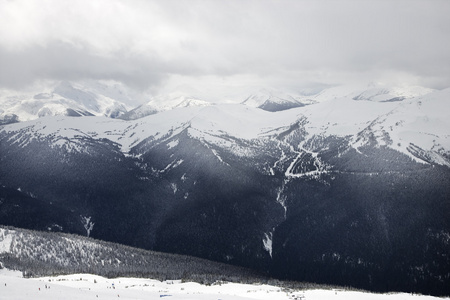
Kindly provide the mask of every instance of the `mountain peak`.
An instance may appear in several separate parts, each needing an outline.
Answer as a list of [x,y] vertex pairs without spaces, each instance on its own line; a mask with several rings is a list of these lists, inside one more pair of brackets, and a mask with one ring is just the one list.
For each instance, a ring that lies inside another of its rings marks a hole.
[[299,100],[298,101],[299,96],[292,95],[288,93],[272,89],[262,88],[256,92],[251,94],[241,103],[248,106],[260,108],[264,110],[273,112],[285,110],[297,107],[301,107],[306,105]]

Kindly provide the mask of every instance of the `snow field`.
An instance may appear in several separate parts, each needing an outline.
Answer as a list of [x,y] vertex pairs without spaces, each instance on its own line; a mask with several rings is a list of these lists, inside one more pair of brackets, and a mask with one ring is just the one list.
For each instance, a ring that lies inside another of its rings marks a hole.
[[21,272],[17,272],[4,269],[0,271],[0,300],[13,299],[17,300],[38,299],[56,300],[61,299],[145,299],[165,298],[169,300],[198,300],[215,299],[228,300],[259,299],[264,300],[289,299],[322,300],[326,299],[341,300],[361,299],[366,300],[399,300],[418,299],[422,300],[441,299],[450,299],[401,293],[381,294],[376,294],[352,291],[336,290],[315,290],[295,291],[273,286],[229,283],[218,283],[208,286],[190,282],[174,281],[166,281],[162,282],[150,279],[130,278],[119,278],[111,279],[89,274],[76,274],[63,276],[26,279],[21,277]]

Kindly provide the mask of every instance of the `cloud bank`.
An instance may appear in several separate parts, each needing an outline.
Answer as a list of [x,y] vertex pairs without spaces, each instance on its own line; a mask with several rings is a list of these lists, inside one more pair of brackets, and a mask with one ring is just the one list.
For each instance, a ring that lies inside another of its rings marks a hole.
[[157,91],[185,84],[198,88],[231,87],[246,85],[299,89],[317,86],[376,81],[390,82],[396,84],[416,84],[434,88],[450,87],[450,1],[440,0],[358,1],[354,0],[318,1],[267,0],[193,1],[121,1],[117,0],[77,1],[55,0],[44,1],[21,0],[0,0],[0,18],[3,24],[0,28],[0,87],[20,89],[41,80],[70,80],[99,79],[120,81],[136,89]]

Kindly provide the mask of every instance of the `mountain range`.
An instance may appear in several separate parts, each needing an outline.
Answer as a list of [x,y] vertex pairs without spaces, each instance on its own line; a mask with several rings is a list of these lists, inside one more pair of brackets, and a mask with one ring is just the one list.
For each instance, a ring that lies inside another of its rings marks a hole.
[[[172,95],[156,97],[132,110],[120,110],[108,115],[106,107],[126,107],[118,100],[102,107],[99,94],[65,83],[54,90],[51,99],[73,99],[80,107],[68,106],[65,113],[52,113],[45,117],[29,113],[29,121],[6,124],[0,127],[0,224],[40,230],[70,232],[147,249],[189,255],[251,268],[276,278],[351,286],[377,291],[404,291],[443,295],[450,295],[450,226],[449,222],[450,176],[450,89],[437,91],[416,87],[403,88],[367,87],[360,89],[345,87],[329,88],[313,96],[262,90],[232,104],[211,103],[194,96]],[[30,102],[22,99],[21,104],[4,109],[3,116],[15,114],[15,121],[25,120],[20,110]]]
[[[41,117],[62,115],[71,116],[103,116],[128,120],[133,120],[152,114],[177,108],[191,106],[207,106],[217,102],[217,97],[199,92],[194,89],[185,87],[170,93],[151,96],[144,94],[138,94],[120,83],[115,82],[95,81],[76,83],[62,81],[38,87],[26,92],[19,92],[11,90],[0,90],[0,124],[5,124],[36,119]],[[422,96],[434,90],[417,86],[395,87],[389,87],[379,83],[371,83],[366,86],[340,86],[327,88],[315,93],[301,91],[297,92],[285,92],[281,90],[272,88],[251,88],[228,97],[222,97],[223,102],[241,103],[253,107],[275,112],[333,99],[346,97],[356,100],[383,101],[398,101]],[[145,104],[138,104],[144,100]],[[210,99],[215,99],[211,103]]]

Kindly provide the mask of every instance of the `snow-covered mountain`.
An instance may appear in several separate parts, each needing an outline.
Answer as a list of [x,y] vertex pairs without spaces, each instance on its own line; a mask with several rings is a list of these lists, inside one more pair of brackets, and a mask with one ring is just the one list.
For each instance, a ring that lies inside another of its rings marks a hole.
[[[0,219],[3,224],[36,229],[89,234],[93,237],[145,248],[192,255],[253,268],[281,278],[354,286],[380,291],[415,291],[443,295],[448,294],[450,258],[445,255],[449,250],[450,144],[450,88],[396,101],[379,101],[377,97],[361,101],[351,94],[305,106],[273,112],[243,104],[220,104],[205,106],[186,106],[131,120],[104,118],[59,116],[6,125],[0,128]],[[86,222],[96,225],[87,232]]]
[[120,118],[126,120],[133,120],[137,119],[153,114],[178,108],[186,107],[199,106],[207,106],[212,105],[211,103],[194,97],[185,96],[184,94],[176,93],[172,93],[165,95],[161,95],[153,97],[150,101],[145,104],[139,106],[122,115]]
[[283,92],[275,90],[262,89],[257,92],[246,97],[246,99],[241,103],[253,107],[261,108],[261,109],[272,112],[285,110],[297,107],[301,107],[308,103],[308,101],[304,101],[298,100],[296,96]]
[[186,109],[176,110],[169,103],[165,108],[158,106],[160,114],[130,122],[100,118],[84,118],[79,120],[65,117],[61,117],[5,126],[0,132],[6,133],[15,132],[22,133],[15,142],[25,145],[27,140],[52,138],[55,147],[63,147],[70,149],[80,134],[90,138],[103,138],[108,139],[119,145],[123,153],[128,154],[131,148],[150,137],[165,136],[166,139],[187,129],[190,136],[220,147],[229,147],[237,155],[241,155],[235,144],[227,140],[231,137],[251,141],[257,139],[264,140],[274,138],[284,130],[300,123],[305,142],[313,139],[335,137],[348,139],[351,147],[358,149],[373,142],[378,146],[385,146],[401,152],[416,160],[426,163],[427,159],[417,157],[417,153],[412,149],[417,146],[433,158],[430,162],[449,166],[448,158],[450,146],[450,138],[449,134],[450,122],[447,110],[450,100],[450,88],[407,101],[382,103],[356,101],[350,98],[339,98],[332,102],[320,103],[302,108],[272,113],[238,104],[211,105],[188,98],[180,102],[180,98],[173,99],[172,104]]
[[400,101],[420,97],[435,91],[435,90],[418,86],[393,86],[380,83],[370,83],[366,86],[356,85],[346,85],[327,88],[314,95],[305,96],[304,98],[314,102],[320,102],[343,98],[350,98],[356,100],[360,100],[380,102],[389,102]]
[[354,100],[363,100],[381,102],[387,102],[400,101],[413,98],[419,97],[430,93],[435,91],[431,89],[418,86],[392,87],[375,86],[363,91],[359,94],[353,97]]
[[[138,94],[118,82],[93,81],[76,83],[64,81],[40,87],[28,92],[20,92],[8,90],[0,90],[0,125],[23,121],[27,121],[47,116],[104,116],[112,118],[121,118],[125,120],[133,120],[157,113],[181,107],[198,106],[209,106],[219,102],[210,100],[218,98],[213,95],[207,95],[203,100],[196,96],[189,96],[186,90],[196,94],[201,94],[200,92],[190,89],[152,96]],[[432,92],[433,90],[417,86],[395,87],[390,87],[380,84],[370,84],[366,86],[343,86],[327,88],[315,94],[290,93],[271,88],[261,88],[253,92],[245,92],[241,95],[233,95],[231,99],[223,98],[228,102],[240,102],[248,106],[262,109],[271,112],[280,111],[340,98],[351,98],[355,100],[363,100],[380,102],[399,101],[419,97]],[[149,97],[145,104],[137,105]]]
[[104,116],[114,118],[121,115],[131,108],[133,101],[126,95],[126,91],[123,87],[116,83],[104,83],[98,82],[79,84],[64,81],[52,86],[43,88],[39,91],[24,92],[18,93],[16,91],[0,90],[0,123],[7,123],[32,120],[42,117],[49,116]]
[[344,98],[348,99],[381,102],[390,102],[399,101],[416,98],[433,92],[434,90],[418,86],[390,86],[379,83],[371,83],[365,86],[355,85],[328,87],[316,93],[311,93],[303,94],[302,92],[294,93],[289,93],[274,89],[262,88],[256,92],[243,96],[245,98],[242,104],[263,109],[269,111],[279,111],[327,101]]

